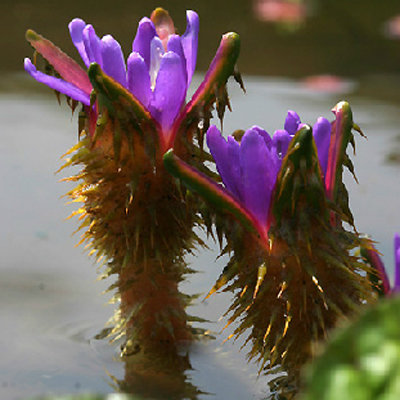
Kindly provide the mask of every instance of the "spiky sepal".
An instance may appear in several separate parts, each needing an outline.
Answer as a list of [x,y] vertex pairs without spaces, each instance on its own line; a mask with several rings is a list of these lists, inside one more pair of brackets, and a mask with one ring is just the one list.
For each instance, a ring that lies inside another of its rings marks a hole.
[[[183,257],[195,247],[204,243],[191,231],[198,223],[193,199],[155,160],[151,159],[140,134],[133,136],[133,147],[129,145],[126,132],[122,137],[119,158],[113,157],[112,135],[116,132],[113,126],[114,119],[109,117],[103,130],[93,137],[82,135],[82,139],[69,153],[66,165],[79,165],[83,170],[66,180],[79,183],[77,187],[68,193],[72,201],[84,203],[74,214],[79,215],[80,229],[84,231],[81,241],[86,243],[89,254],[96,257],[102,270],[101,278],[115,277],[110,290],[114,292],[113,301],[118,302],[119,306],[107,327],[97,338],[106,337],[121,343],[121,355],[125,363],[125,379],[116,382],[120,390],[143,394],[148,390],[140,382],[152,382],[153,391],[161,390],[174,395],[179,392],[193,394],[195,390],[183,374],[188,366],[188,360],[178,351],[181,343],[190,342],[194,337],[194,331],[191,326],[192,317],[185,312],[191,297],[180,292],[178,286],[188,273],[192,273]],[[110,148],[105,147],[105,143],[110,143]]]
[[[222,123],[226,108],[231,109],[227,88],[227,82],[232,75],[244,91],[244,85],[236,64],[240,50],[240,39],[238,34],[231,32],[224,35],[223,36],[216,54],[211,63],[204,79],[190,100],[182,110],[172,127],[173,132],[172,136],[175,138],[173,147],[175,153],[197,169],[216,179],[217,175],[210,170],[204,165],[204,161],[212,161],[210,155],[203,150],[204,138],[206,132],[210,125],[210,121],[213,115],[214,108],[218,117]],[[183,154],[187,154],[186,158],[182,157]]]
[[[189,298],[178,291],[178,284],[189,271],[183,259],[186,252],[191,251],[197,240],[191,230],[196,221],[192,202],[161,166],[153,166],[140,142],[135,142],[134,158],[129,151],[120,157],[118,162],[113,158],[104,156],[103,148],[95,147],[91,138],[85,136],[73,150],[73,154],[66,164],[83,165],[83,169],[79,173],[67,180],[79,182],[78,186],[67,194],[75,201],[84,203],[76,213],[81,221],[80,229],[85,229],[82,238],[91,254],[95,254],[104,267],[103,278],[117,274],[117,279],[110,289],[116,289],[116,298],[120,303],[120,307],[115,316],[109,334],[115,338],[125,334],[124,355],[138,350],[153,347],[160,343],[172,345],[181,340],[189,340],[192,336],[185,309]],[[125,149],[130,147],[123,136],[121,146]]]

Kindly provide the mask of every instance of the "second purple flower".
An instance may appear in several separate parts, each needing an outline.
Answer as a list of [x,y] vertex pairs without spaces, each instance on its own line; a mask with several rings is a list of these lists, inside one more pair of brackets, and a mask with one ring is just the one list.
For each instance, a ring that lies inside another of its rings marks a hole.
[[[251,214],[260,233],[264,238],[268,238],[268,232],[271,221],[269,215],[272,195],[279,172],[281,168],[282,160],[286,155],[290,142],[298,130],[302,126],[300,118],[296,112],[289,110],[284,125],[284,129],[278,130],[271,136],[264,130],[258,126],[254,126],[246,131],[239,143],[233,136],[228,136],[226,141],[216,126],[211,126],[207,133],[207,143],[225,187],[235,199]],[[331,136],[331,124],[326,118],[320,117],[313,127],[313,136],[317,147],[321,173],[324,178],[327,169],[329,148]]]

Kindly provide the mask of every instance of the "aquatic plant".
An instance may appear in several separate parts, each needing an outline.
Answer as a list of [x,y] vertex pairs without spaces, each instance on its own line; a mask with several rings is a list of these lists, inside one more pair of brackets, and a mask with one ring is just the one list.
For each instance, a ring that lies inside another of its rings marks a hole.
[[301,123],[296,113],[289,112],[285,122],[285,129],[275,132],[272,138],[261,128],[254,127],[225,141],[216,127],[210,127],[207,133],[207,142],[223,181],[224,187],[188,165],[170,150],[163,158],[169,172],[181,179],[190,189],[199,193],[208,201],[214,212],[205,212],[211,231],[213,223],[219,238],[224,235],[227,242],[221,253],[231,253],[229,261],[210,293],[222,289],[234,292],[234,299],[227,313],[229,317],[227,325],[236,321],[232,337],[248,333],[246,341],[252,343],[249,357],[258,360],[267,373],[285,373],[271,381],[272,396],[293,398],[299,390],[301,367],[314,356],[316,346],[342,319],[355,315],[363,307],[376,299],[367,274],[370,270],[369,264],[355,254],[355,250],[361,246],[372,250],[371,242],[360,237],[355,229],[345,228],[344,222],[354,227],[353,218],[348,206],[347,192],[342,180],[343,166],[348,167],[353,173],[353,166],[346,153],[349,142],[354,146],[353,128],[360,130],[353,122],[350,106],[344,101],[333,108],[335,119],[331,124],[325,119],[319,119],[313,129]]
[[80,141],[65,154],[65,166],[76,165],[82,169],[67,180],[78,185],[67,194],[74,202],[83,203],[73,215],[79,216],[82,241],[104,269],[102,279],[116,274],[116,279],[110,289],[116,292],[115,299],[120,305],[109,327],[102,334],[115,339],[123,337],[122,356],[142,365],[150,361],[160,369],[170,370],[169,359],[176,363],[176,348],[180,342],[193,340],[194,331],[190,325],[191,318],[185,309],[191,298],[179,291],[178,285],[190,271],[183,257],[202,241],[192,230],[200,222],[196,212],[198,203],[164,168],[162,158],[164,151],[173,146],[180,157],[200,167],[206,156],[202,149],[203,133],[208,128],[214,105],[221,119],[229,103],[225,84],[231,75],[241,82],[235,66],[239,51],[239,39],[237,34],[229,33],[223,36],[217,52],[203,81],[189,102],[185,104],[186,92],[194,71],[197,51],[198,16],[194,11],[187,11],[187,31],[181,36],[176,35],[172,19],[165,10],[158,8],[147,18],[141,19],[126,66],[119,44],[109,34],[99,39],[92,26],[79,19],[73,20],[69,26],[72,39],[88,69],[86,71],[51,42],[31,30],[27,31],[27,39],[55,71],[53,75],[41,73],[29,59],[25,59],[25,68],[35,79],[68,96],[71,107],[75,109],[78,103],[82,104],[79,120]]

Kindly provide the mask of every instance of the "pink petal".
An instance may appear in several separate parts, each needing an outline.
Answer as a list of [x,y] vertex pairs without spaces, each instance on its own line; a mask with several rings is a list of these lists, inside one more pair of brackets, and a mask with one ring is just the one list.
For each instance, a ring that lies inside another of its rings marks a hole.
[[72,59],[51,42],[35,32],[29,29],[26,33],[26,38],[35,49],[50,63],[65,81],[70,83],[89,95],[93,89],[86,72]]

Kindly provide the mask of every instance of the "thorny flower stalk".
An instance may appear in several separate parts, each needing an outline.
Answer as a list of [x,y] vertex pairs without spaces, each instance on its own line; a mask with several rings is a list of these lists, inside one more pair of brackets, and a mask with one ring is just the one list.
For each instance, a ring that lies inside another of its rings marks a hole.
[[[297,113],[289,112],[284,129],[276,132],[271,138],[261,127],[253,127],[241,135],[224,139],[216,127],[210,127],[207,133],[207,142],[223,182],[224,187],[188,165],[170,151],[163,157],[167,169],[182,180],[190,189],[199,193],[214,207],[214,212],[208,212],[209,229],[214,224],[219,239],[224,235],[228,243],[221,253],[230,253],[230,259],[210,294],[220,289],[234,293],[234,299],[227,313],[229,317],[227,325],[237,321],[231,336],[236,337],[246,334],[251,347],[249,358],[258,360],[266,373],[284,373],[271,381],[271,398],[295,398],[301,383],[300,368],[314,356],[316,347],[342,319],[358,313],[361,308],[376,299],[367,274],[371,272],[368,264],[355,255],[355,250],[361,246],[372,250],[371,242],[358,236],[348,204],[347,191],[341,179],[344,165],[354,173],[352,164],[346,153],[349,142],[354,146],[353,129],[360,130],[353,122],[350,107],[346,102],[340,102],[333,110],[336,119],[331,123],[325,119],[319,119],[313,129],[301,123]],[[353,227],[350,231],[343,222]]]
[[[150,359],[150,371],[156,364],[160,370],[183,369],[176,365],[176,348],[179,343],[192,340],[194,336],[186,310],[190,297],[179,292],[178,285],[190,271],[183,257],[203,241],[192,231],[200,222],[196,214],[198,203],[183,186],[167,173],[162,162],[162,156],[165,150],[173,146],[180,157],[200,168],[206,155],[202,149],[203,133],[208,128],[214,104],[221,119],[229,103],[225,84],[232,74],[241,84],[240,76],[235,67],[239,51],[239,37],[233,32],[223,36],[217,52],[203,81],[189,102],[185,103],[186,93],[195,69],[199,23],[197,13],[187,11],[187,30],[182,36],[176,35],[172,19],[165,10],[158,8],[149,17],[141,20],[126,64],[119,43],[109,35],[99,39],[92,26],[79,19],[74,19],[69,26],[72,39],[88,70],[86,71],[51,42],[31,30],[27,32],[27,39],[56,72],[53,76],[41,73],[29,59],[25,59],[25,68],[35,79],[68,96],[73,109],[81,102],[79,134],[81,139],[65,156],[66,162],[63,168],[76,164],[82,168],[75,176],[65,179],[78,185],[67,194],[72,200],[83,204],[74,215],[79,215],[80,227],[84,232],[81,240],[104,268],[102,279],[116,274],[117,279],[110,289],[116,291],[115,298],[119,307],[104,335],[117,339],[123,338],[122,355],[127,361],[144,365],[144,375]],[[165,383],[171,385],[169,377]]]

